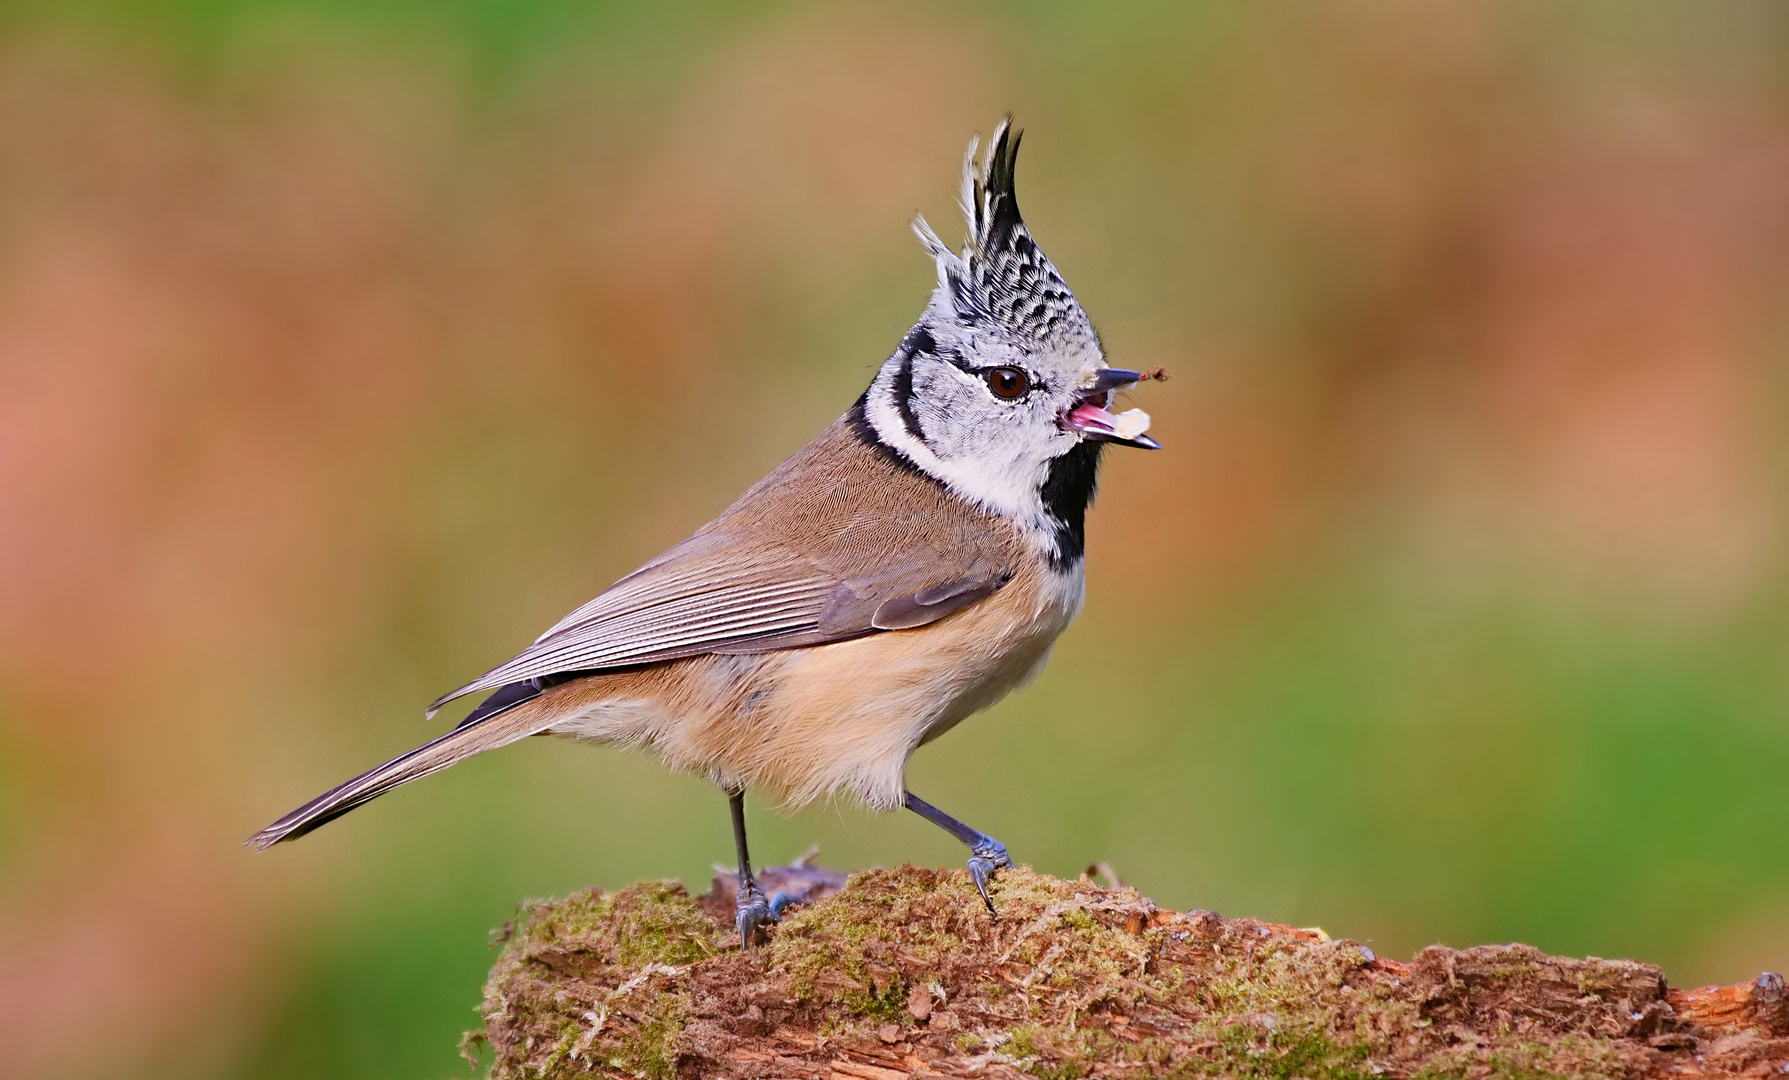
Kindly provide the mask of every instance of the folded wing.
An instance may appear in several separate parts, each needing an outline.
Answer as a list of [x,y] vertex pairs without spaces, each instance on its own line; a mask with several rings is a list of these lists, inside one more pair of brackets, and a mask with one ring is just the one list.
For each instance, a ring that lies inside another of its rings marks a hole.
[[[938,620],[996,591],[1011,578],[1017,555],[1011,534],[981,512],[943,495],[935,483],[895,470],[863,451],[836,425],[708,526],[642,567],[560,621],[519,655],[432,703],[430,714],[457,697],[510,686],[519,700],[540,689],[526,684],[710,653],[751,653],[841,641],[873,632],[910,629]],[[860,470],[849,484],[831,466],[854,455]]]

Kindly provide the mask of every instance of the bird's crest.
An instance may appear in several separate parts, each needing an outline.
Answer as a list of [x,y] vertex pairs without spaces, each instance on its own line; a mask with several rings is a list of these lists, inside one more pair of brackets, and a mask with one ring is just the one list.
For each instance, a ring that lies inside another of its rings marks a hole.
[[998,124],[985,154],[978,161],[979,137],[971,140],[965,160],[960,201],[969,233],[961,253],[951,251],[922,217],[915,217],[913,228],[937,265],[938,291],[935,301],[946,301],[959,320],[969,326],[990,323],[1024,341],[1041,345],[1056,343],[1097,343],[1097,338],[1077,300],[1031,236],[1021,217],[1015,190],[1016,159],[1022,132],[1012,128],[1010,114]]

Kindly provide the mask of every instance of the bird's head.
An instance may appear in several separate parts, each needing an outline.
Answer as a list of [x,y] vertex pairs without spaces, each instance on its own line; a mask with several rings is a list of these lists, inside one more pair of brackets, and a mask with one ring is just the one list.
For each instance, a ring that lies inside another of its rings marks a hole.
[[1010,128],[1010,116],[998,125],[984,155],[977,159],[978,140],[970,142],[961,198],[969,235],[960,253],[950,250],[921,217],[913,225],[937,267],[937,286],[923,315],[882,367],[861,402],[862,414],[880,441],[963,497],[994,512],[1058,532],[1072,524],[1074,557],[1078,559],[1081,516],[1092,493],[1100,448],[1107,442],[1152,449],[1160,445],[1143,433],[1148,418],[1137,410],[1117,417],[1109,409],[1113,393],[1141,380],[1139,373],[1110,367],[1087,315],[1021,220],[1013,177],[1021,133]]

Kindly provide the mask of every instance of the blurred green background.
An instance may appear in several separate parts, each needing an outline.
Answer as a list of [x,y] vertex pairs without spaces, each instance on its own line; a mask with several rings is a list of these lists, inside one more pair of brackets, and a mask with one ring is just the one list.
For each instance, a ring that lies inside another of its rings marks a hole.
[[[420,709],[694,527],[848,406],[924,303],[932,273],[905,223],[919,209],[949,238],[962,147],[1008,109],[1028,131],[1019,178],[1027,217],[1124,366],[1166,365],[1174,378],[1136,393],[1166,451],[1112,454],[1090,527],[1089,604],[1040,681],[915,758],[913,788],[1059,875],[1103,858],[1159,902],[1325,927],[1389,953],[1519,938],[1556,952],[1646,958],[1686,985],[1789,968],[1789,471],[1789,7],[1757,3],[941,4],[184,0],[14,2],[0,9],[0,1047],[0,1076],[447,1078],[491,956],[485,938],[524,898],[668,875],[701,884],[731,854],[723,796],[640,756],[533,739],[388,797],[298,844],[250,857],[239,839],[300,801],[439,730]],[[957,845],[919,820],[827,806],[785,820],[755,807],[755,854],[782,862],[818,842],[831,865],[961,862]]]

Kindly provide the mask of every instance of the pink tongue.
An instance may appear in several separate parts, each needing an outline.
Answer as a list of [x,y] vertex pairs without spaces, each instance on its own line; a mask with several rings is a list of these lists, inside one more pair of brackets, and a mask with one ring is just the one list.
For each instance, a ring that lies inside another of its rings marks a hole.
[[1102,429],[1109,431],[1115,429],[1116,417],[1106,409],[1091,402],[1077,406],[1069,413],[1070,418],[1077,426]]

